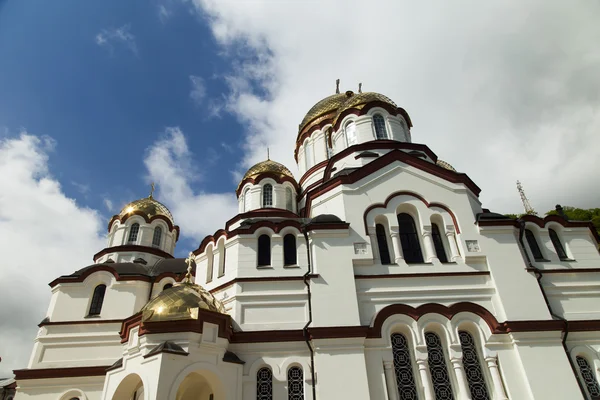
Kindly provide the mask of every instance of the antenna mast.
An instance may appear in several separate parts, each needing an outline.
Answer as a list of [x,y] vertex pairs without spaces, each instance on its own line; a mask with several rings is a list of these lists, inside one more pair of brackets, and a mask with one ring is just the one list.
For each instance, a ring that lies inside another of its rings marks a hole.
[[522,185],[519,180],[515,183],[517,184],[517,189],[519,193],[525,210],[525,214],[530,215],[538,215],[532,207],[525,193]]

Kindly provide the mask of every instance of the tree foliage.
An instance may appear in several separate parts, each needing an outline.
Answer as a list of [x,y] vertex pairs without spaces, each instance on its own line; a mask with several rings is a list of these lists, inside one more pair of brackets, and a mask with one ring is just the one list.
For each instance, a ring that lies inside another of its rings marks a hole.
[[[583,221],[591,221],[595,228],[600,234],[600,208],[584,209],[573,207],[568,206],[564,206],[563,211],[565,215],[568,220]],[[546,213],[546,215],[560,215],[556,210],[551,210]]]

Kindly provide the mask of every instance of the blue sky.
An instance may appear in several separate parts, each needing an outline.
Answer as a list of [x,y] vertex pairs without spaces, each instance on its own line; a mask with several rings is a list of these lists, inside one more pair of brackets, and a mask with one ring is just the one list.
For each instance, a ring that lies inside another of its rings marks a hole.
[[335,92],[335,80],[341,78],[341,90],[356,90],[362,81],[363,90],[381,92],[407,110],[413,122],[412,137],[471,178],[481,189],[482,206],[501,213],[517,213],[523,209],[514,183],[520,179],[534,208],[542,213],[558,204],[582,207],[599,207],[600,187],[596,182],[600,146],[595,145],[600,127],[600,23],[600,3],[591,1],[506,0],[501,2],[380,0],[275,1],[269,0],[145,0],[64,1],[0,0],[0,251],[0,357],[0,377],[26,365],[38,324],[45,314],[50,294],[46,283],[92,263],[92,255],[106,246],[106,223],[126,202],[148,195],[150,181],[158,182],[156,197],[169,207],[182,231],[176,255],[183,256],[237,213],[234,191],[241,173],[252,164],[265,159],[267,145],[273,158],[296,172],[293,151],[299,122],[314,103]]

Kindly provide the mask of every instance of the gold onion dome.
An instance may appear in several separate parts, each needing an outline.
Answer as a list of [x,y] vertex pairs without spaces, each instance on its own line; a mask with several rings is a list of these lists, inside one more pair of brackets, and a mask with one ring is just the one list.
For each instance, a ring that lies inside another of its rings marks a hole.
[[[270,173],[275,175],[279,178],[288,177],[295,180],[293,175],[288,168],[281,164],[269,159],[258,163],[254,165],[249,169],[241,180],[240,185],[247,179],[255,179],[260,175],[264,173]],[[239,190],[239,184],[238,187]]]
[[123,217],[132,214],[136,212],[140,212],[149,218],[159,215],[166,217],[174,224],[174,220],[172,215],[166,206],[154,199],[151,194],[149,197],[133,201],[124,207],[119,214],[119,217]]
[[341,105],[348,99],[347,93],[338,93],[327,97],[316,103],[308,112],[305,116],[300,124],[299,131],[302,131],[306,125],[319,117],[327,115],[336,112]]
[[200,309],[225,314],[226,312],[222,303],[218,300],[209,292],[199,285],[188,282],[183,282],[163,291],[142,308],[142,321],[147,322],[183,320],[192,319],[198,319],[198,312]]
[[337,110],[336,115],[333,121],[333,125],[335,125],[339,117],[343,112],[352,108],[362,109],[366,104],[377,101],[385,103],[391,105],[395,110],[398,106],[390,99],[386,96],[378,93],[372,92],[365,92],[363,93],[353,94],[347,97],[347,99]]
[[437,165],[451,171],[456,172],[457,172],[455,168],[450,164],[447,162],[440,159],[439,158],[436,162],[436,166]]

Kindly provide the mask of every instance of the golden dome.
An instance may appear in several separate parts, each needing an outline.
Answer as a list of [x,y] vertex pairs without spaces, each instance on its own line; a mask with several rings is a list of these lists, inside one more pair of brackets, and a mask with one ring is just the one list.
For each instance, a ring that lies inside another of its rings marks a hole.
[[156,200],[150,195],[149,197],[133,201],[124,207],[119,214],[120,218],[138,211],[142,213],[149,218],[151,218],[157,215],[161,215],[167,217],[174,225],[174,220],[172,215],[166,206]]
[[289,170],[289,169],[282,164],[269,159],[258,163],[251,167],[246,173],[238,186],[238,190],[241,184],[248,178],[253,179],[257,178],[261,174],[266,173],[270,173],[275,175],[279,178],[288,177],[295,181],[293,175]]
[[395,109],[398,107],[393,101],[386,96],[378,93],[372,92],[365,92],[361,93],[355,94],[347,98],[347,100],[338,108],[335,116],[333,120],[333,125],[335,125],[340,115],[345,111],[352,108],[362,109],[366,104],[376,101],[386,103],[390,105]]
[[219,300],[215,299],[213,295],[199,285],[194,284],[187,282],[183,282],[163,291],[157,296],[146,304],[142,309],[142,321],[146,322],[182,320],[191,319],[198,319],[198,310],[201,309],[224,314],[226,313],[224,306]]
[[305,116],[300,124],[299,129],[299,133],[303,130],[306,125],[321,116],[328,114],[333,113],[348,99],[348,97],[353,95],[353,92],[350,91],[345,93],[340,93],[329,96],[316,103],[308,112]]
[[439,159],[436,161],[436,165],[437,165],[451,171],[456,172],[457,172],[455,168],[450,164],[445,161]]

